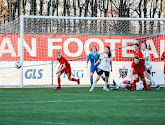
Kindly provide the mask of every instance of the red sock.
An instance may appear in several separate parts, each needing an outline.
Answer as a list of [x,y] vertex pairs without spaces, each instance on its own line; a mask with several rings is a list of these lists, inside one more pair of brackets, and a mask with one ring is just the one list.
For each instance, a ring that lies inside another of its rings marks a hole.
[[58,87],[61,87],[60,82],[60,78],[58,78]]
[[132,92],[134,90],[135,86],[138,81],[139,80],[134,80],[133,84],[132,85]]
[[72,81],[77,81],[78,82],[80,80],[73,78],[72,77]]
[[134,82],[132,85],[132,92],[134,90],[135,86]]

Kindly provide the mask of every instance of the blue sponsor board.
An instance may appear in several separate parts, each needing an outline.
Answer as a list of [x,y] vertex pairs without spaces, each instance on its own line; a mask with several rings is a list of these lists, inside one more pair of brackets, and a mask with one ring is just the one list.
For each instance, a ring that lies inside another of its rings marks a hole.
[[[84,75],[83,70],[72,70],[71,75],[71,77],[75,77],[74,78],[76,77],[79,78],[83,78]],[[66,74],[64,72],[63,78],[67,78]]]
[[[27,69],[25,72],[25,78],[28,79],[42,79],[43,77],[43,69]],[[75,79],[75,77],[79,78],[83,78],[84,75],[83,70],[73,70],[71,74],[73,75],[70,77],[74,77]],[[63,77],[63,78],[67,78],[66,74],[64,72]]]
[[43,69],[30,69],[26,70],[25,74],[25,78],[28,79],[42,79],[43,77]]

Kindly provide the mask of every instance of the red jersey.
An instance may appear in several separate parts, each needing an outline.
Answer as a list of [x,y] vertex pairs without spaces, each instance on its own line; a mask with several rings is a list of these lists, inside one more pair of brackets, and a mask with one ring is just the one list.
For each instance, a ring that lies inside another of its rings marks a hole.
[[132,66],[131,67],[135,69],[143,71],[144,69],[145,71],[144,61],[139,61],[139,64],[135,64],[135,62],[132,62]]
[[139,58],[143,58],[143,55],[141,51],[139,50],[140,51],[135,52],[137,51],[134,51],[134,56],[138,56]]
[[68,61],[62,56],[61,55],[61,59],[57,59],[59,58],[56,59],[61,63],[59,64],[65,64],[67,69],[69,66],[70,68],[70,65]]

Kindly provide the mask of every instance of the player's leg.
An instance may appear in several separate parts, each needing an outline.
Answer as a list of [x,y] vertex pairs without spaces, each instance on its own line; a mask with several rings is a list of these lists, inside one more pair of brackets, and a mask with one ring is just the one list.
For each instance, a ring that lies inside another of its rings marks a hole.
[[79,79],[71,78],[71,68],[68,68],[68,70],[67,68],[65,72],[68,77],[68,80],[71,81],[75,81],[79,84],[80,84],[80,80]]
[[146,79],[145,80],[145,75],[144,74],[145,70],[142,66],[142,69],[138,71],[138,74],[143,82],[144,88],[146,90],[151,90],[147,88]]
[[57,75],[58,83],[58,87],[54,89],[57,90],[61,89],[60,78],[60,77],[63,72],[59,72]]
[[97,75],[97,77],[92,86],[90,90],[88,91],[93,91],[94,88],[101,76],[102,75]]
[[100,78],[103,73],[103,72],[104,71],[100,70],[99,69],[97,77],[92,86],[90,90],[88,91],[93,91],[94,88]]
[[155,82],[155,81],[151,75],[151,71],[152,67],[148,67],[150,68],[147,68],[146,78],[150,80],[151,81],[153,85],[155,85],[157,89],[155,90],[160,90],[160,88],[159,84]]
[[[101,78],[102,78],[104,82],[105,80],[105,78],[103,74],[101,74]],[[96,67],[95,66],[95,70],[97,73],[98,75],[98,70],[100,70]]]
[[147,88],[146,80],[145,80],[144,76],[142,76],[140,75],[141,80],[143,81],[144,89],[147,90],[151,90]]
[[104,82],[105,80],[105,78],[103,74],[102,73],[101,77],[103,80]]
[[93,73],[91,71],[90,76],[90,81],[92,87],[93,84]]
[[133,91],[135,88],[135,84],[139,81],[138,70],[139,69],[134,68],[133,73],[133,78],[134,78],[132,82],[131,80],[132,88],[131,90]]
[[108,91],[109,91],[107,87],[109,78],[109,72],[105,71],[104,70],[105,76],[105,83],[103,89],[103,90]]
[[92,87],[93,83],[93,73],[94,73],[96,69],[95,70],[95,66],[91,66],[90,71],[90,82]]
[[118,85],[113,78],[113,86],[115,86],[115,88],[109,88],[112,90],[117,90],[121,87],[118,87]]
[[138,74],[134,74],[133,77],[134,75],[134,79],[132,85],[132,92],[135,88],[135,86],[138,81],[139,81],[139,77]]
[[147,88],[148,87],[150,87],[152,85],[150,81],[146,81]]
[[118,87],[122,88],[126,88],[127,86],[127,84],[124,84],[122,81],[121,83],[116,85]]

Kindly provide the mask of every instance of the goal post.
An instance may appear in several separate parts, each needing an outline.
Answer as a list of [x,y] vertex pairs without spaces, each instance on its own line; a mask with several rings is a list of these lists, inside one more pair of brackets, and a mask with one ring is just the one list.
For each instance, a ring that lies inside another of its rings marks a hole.
[[[1,63],[6,59],[5,54],[11,58],[11,61],[5,63],[10,65],[13,69],[14,65],[13,64],[16,60],[21,62],[22,66],[21,69],[18,69],[20,74],[19,79],[19,86],[17,82],[16,86],[23,88],[24,87],[52,87],[57,86],[57,79],[56,72],[59,64],[56,58],[56,52],[61,52],[64,57],[68,60],[71,65],[72,71],[72,77],[79,78],[81,82],[81,86],[90,86],[90,64],[88,64],[88,69],[85,68],[87,56],[91,51],[91,46],[96,46],[98,49],[98,53],[102,53],[104,50],[104,46],[110,46],[112,52],[113,58],[113,72],[110,73],[110,78],[109,83],[112,84],[114,79],[118,83],[126,79],[129,80],[130,76],[131,63],[133,60],[133,45],[138,42],[141,46],[141,43],[146,42],[148,45],[151,54],[152,66],[152,75],[156,80],[160,84],[164,84],[164,62],[161,61],[160,57],[165,49],[165,37],[164,26],[165,18],[120,18],[86,17],[68,17],[46,16],[30,16],[22,15],[20,17],[19,26],[20,32],[17,32],[18,36],[14,35],[15,34],[9,36],[8,33],[0,36],[1,42],[5,37],[9,37],[12,42],[13,39],[17,42],[13,42],[14,46],[18,46],[13,50],[18,50],[17,54],[17,59],[13,60],[11,55],[4,50],[9,48],[2,48],[4,52],[0,58],[2,60]],[[63,86],[77,86],[77,84],[68,80],[66,74],[61,75],[61,82]],[[8,83],[4,79],[0,81],[0,86],[12,86],[11,84],[12,80]],[[6,71],[10,77],[10,72],[5,70],[0,70],[0,75],[4,74]],[[100,79],[97,86],[101,86],[105,83]],[[94,81],[96,77],[96,73],[94,73]],[[11,26],[15,26],[14,22]],[[155,66],[159,64],[159,67]],[[6,67],[9,71],[8,67]]]
[[23,88],[23,80],[24,74],[23,76],[24,72],[23,73],[24,65],[24,17],[22,16],[20,16],[20,42],[21,48],[20,46],[21,52],[20,50],[21,53],[20,60],[22,67],[21,66],[21,71],[20,74],[21,72],[20,77],[20,87]]

